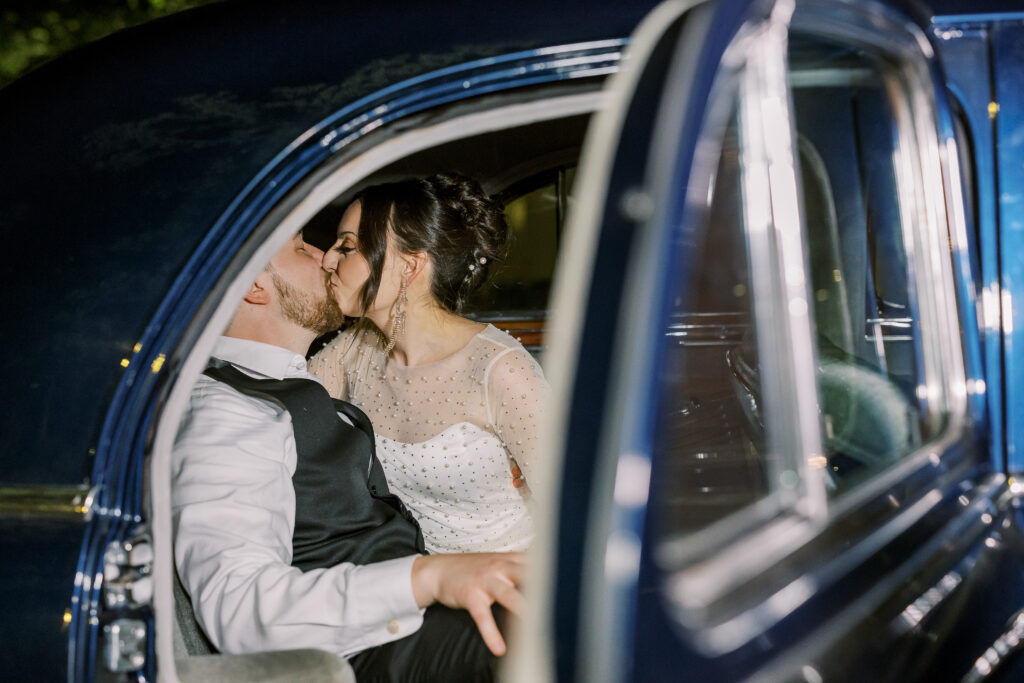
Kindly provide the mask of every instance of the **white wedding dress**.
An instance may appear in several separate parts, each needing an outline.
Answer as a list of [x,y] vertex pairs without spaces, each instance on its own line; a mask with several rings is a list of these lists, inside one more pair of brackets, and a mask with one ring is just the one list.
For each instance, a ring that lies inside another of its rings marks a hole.
[[332,396],[352,402],[368,415],[375,429],[377,451],[391,491],[402,499],[420,523],[429,553],[485,552],[527,549],[535,534],[525,490],[512,487],[511,462],[518,464],[529,484],[538,441],[538,428],[549,391],[538,364],[516,340],[489,324],[463,348],[445,359],[421,366],[403,366],[385,356],[377,329],[369,325],[345,330],[310,361],[310,371],[322,381]]

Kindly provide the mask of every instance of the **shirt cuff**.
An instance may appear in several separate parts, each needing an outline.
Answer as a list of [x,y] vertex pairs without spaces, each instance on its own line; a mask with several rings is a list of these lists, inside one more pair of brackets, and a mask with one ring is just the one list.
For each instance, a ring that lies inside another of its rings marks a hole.
[[418,606],[413,592],[411,576],[413,564],[418,555],[404,557],[355,567],[348,586],[352,595],[359,596],[360,623],[365,624],[364,640],[369,643],[380,644],[403,638],[417,631],[422,624],[425,610]]

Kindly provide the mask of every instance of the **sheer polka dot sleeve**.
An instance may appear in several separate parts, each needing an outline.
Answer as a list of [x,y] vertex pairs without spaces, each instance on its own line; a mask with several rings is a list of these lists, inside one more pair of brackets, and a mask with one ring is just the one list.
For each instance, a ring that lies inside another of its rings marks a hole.
[[528,485],[532,483],[531,475],[534,470],[533,465],[538,457],[539,431],[544,411],[549,403],[549,388],[538,363],[524,349],[520,347],[507,350],[496,357],[487,369],[487,403],[489,421],[508,452],[522,470]]

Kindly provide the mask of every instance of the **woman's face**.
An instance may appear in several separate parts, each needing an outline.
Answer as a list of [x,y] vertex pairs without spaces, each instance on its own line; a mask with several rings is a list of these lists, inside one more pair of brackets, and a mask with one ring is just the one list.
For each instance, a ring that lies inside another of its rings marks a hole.
[[[346,316],[357,317],[363,315],[361,295],[363,287],[370,275],[370,265],[358,249],[358,230],[361,213],[360,202],[356,201],[347,208],[339,225],[337,240],[323,256],[323,268],[331,272],[330,286],[342,311]],[[381,279],[376,298],[365,315],[379,325],[388,319],[392,305],[397,297],[400,284],[400,275],[396,274],[394,265],[399,259],[394,258],[392,241],[389,236],[389,244]]]

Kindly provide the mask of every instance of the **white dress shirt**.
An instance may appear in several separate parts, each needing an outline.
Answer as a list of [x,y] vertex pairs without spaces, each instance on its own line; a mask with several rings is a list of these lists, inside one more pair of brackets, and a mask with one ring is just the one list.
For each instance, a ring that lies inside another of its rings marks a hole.
[[[412,634],[421,626],[423,613],[412,594],[411,571],[415,555],[362,566],[347,563],[304,572],[291,566],[296,497],[292,483],[297,455],[290,414],[280,405],[241,394],[227,385],[202,374],[192,392],[190,406],[177,435],[173,458],[173,505],[176,565],[201,626],[221,653],[235,653],[315,647],[345,656]],[[223,336],[212,354],[252,376],[263,378],[310,378],[304,358],[284,348]]]

